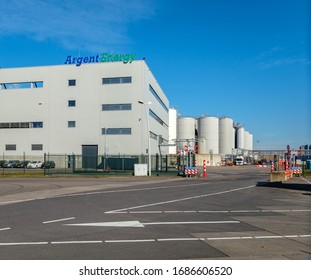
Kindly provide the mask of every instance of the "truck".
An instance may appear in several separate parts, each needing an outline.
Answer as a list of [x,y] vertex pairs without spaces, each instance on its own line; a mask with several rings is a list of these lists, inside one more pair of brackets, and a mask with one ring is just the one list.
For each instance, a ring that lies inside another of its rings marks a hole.
[[244,165],[244,157],[242,156],[237,156],[234,161],[235,165],[238,165],[236,166],[240,165]]

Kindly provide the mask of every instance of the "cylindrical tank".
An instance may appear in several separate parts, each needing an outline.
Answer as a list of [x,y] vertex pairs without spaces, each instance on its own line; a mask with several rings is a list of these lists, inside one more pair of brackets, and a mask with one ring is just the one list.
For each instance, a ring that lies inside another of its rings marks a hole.
[[[169,144],[174,144],[176,143],[177,135],[177,110],[173,108],[170,108],[169,111]],[[176,154],[177,152],[177,147],[175,146],[169,146],[169,154]]]
[[253,150],[253,134],[249,133],[249,149],[252,150]]
[[245,144],[244,141],[244,134],[245,130],[244,127],[240,126],[241,127],[238,127],[236,131],[237,135],[237,148],[240,149],[244,149]]
[[234,148],[234,135],[233,120],[229,118],[225,117],[219,119],[219,153],[224,155],[233,153],[232,152],[232,148]]
[[200,117],[198,123],[198,134],[199,138],[198,149],[199,154],[218,154],[219,152],[219,122],[218,118],[214,117]]
[[249,132],[245,130],[244,133],[244,149],[249,150],[250,144],[250,136]]
[[190,143],[185,140],[194,140],[195,138],[195,122],[196,122],[195,118],[189,117],[183,117],[177,119],[177,139],[181,140],[183,141],[178,142],[177,145],[179,149],[182,149],[183,147],[184,146],[189,144]]

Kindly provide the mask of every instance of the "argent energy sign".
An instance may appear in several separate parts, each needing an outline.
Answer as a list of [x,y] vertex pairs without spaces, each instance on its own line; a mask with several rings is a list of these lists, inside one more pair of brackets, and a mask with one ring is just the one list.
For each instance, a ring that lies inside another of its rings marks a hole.
[[75,57],[70,56],[72,55],[67,56],[67,58],[64,64],[76,64],[74,65],[79,66],[82,64],[104,62],[119,62],[121,61],[126,64],[126,63],[130,63],[136,58],[136,54],[114,54],[114,55],[107,53],[103,53],[100,55],[91,56],[87,56],[81,57],[83,56]]

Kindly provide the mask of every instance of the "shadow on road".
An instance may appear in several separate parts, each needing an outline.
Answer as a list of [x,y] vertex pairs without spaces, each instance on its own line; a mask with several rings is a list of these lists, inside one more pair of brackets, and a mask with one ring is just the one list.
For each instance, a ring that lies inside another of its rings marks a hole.
[[[304,191],[311,192],[311,184],[295,183],[294,181],[293,183],[289,182],[284,183],[278,182],[269,182],[265,181],[267,182],[258,182],[256,186],[259,187],[266,187],[275,188],[290,189]],[[311,196],[311,193],[310,194]]]

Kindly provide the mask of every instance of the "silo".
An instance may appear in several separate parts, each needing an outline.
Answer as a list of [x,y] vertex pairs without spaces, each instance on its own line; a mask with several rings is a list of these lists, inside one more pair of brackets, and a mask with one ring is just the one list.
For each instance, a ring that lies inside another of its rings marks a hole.
[[[169,108],[169,144],[174,144],[176,143],[177,135],[177,111],[175,108],[171,108],[170,110]],[[175,146],[169,146],[169,154],[176,154],[177,152],[177,147]]]
[[195,138],[195,122],[196,122],[195,118],[189,117],[183,117],[177,119],[177,138],[180,142],[177,143],[178,148],[180,149],[184,148],[182,147],[191,143],[193,144],[194,143],[193,141],[189,143],[185,140],[194,140]]
[[230,118],[224,117],[219,119],[219,153],[223,155],[230,154],[232,153],[232,149],[234,148],[234,135],[233,120]]
[[244,148],[248,150],[251,148],[249,148],[250,146],[250,136],[249,132],[245,130],[244,133]]
[[244,127],[240,126],[239,126],[236,131],[237,135],[237,148],[240,149],[244,149],[245,146],[244,141],[244,134],[245,130]]
[[249,149],[252,150],[253,150],[253,134],[249,133]]
[[198,129],[199,141],[198,150],[199,154],[218,154],[219,152],[219,119],[215,117],[200,117],[198,123]]

